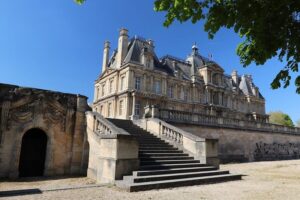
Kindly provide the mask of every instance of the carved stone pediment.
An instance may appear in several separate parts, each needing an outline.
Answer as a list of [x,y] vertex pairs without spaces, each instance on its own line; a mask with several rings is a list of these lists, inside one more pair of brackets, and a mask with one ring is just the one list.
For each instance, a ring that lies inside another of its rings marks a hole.
[[30,88],[26,88],[12,87],[4,93],[6,94],[1,94],[1,99],[7,99],[3,102],[9,102],[9,106],[8,106],[2,102],[1,117],[1,130],[5,129],[9,130],[13,124],[23,124],[32,122],[36,117],[41,116],[46,123],[59,125],[62,132],[68,131],[72,132],[74,124],[76,108],[76,96],[62,93],[36,89]]

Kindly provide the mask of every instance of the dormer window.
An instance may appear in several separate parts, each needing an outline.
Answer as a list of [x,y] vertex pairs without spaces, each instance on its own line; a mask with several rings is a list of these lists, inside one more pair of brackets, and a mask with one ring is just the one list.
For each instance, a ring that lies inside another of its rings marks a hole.
[[212,77],[212,83],[216,85],[218,85],[218,75],[216,74],[215,73]]
[[150,59],[148,58],[147,57],[146,62],[145,64],[146,68],[150,68]]

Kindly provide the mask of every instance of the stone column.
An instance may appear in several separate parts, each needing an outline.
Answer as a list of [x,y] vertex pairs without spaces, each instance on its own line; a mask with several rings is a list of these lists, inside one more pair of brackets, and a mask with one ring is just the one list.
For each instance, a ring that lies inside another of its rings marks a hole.
[[134,89],[135,85],[134,87],[134,80],[135,82],[134,77],[134,71],[130,70],[126,73],[128,73],[127,78],[127,82],[128,86],[127,84],[127,89],[130,90]]
[[132,120],[135,119],[135,111],[136,97],[134,92],[132,95],[132,109],[131,118]]
[[150,80],[150,92],[154,92],[154,79],[153,75],[151,75]]

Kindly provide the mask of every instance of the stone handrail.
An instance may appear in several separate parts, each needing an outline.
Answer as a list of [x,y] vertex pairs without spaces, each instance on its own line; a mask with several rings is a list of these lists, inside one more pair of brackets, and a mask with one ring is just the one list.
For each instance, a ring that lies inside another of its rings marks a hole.
[[256,121],[243,120],[239,119],[227,118],[208,115],[201,113],[194,113],[183,111],[164,109],[159,109],[159,118],[167,122],[182,122],[186,123],[203,125],[218,126],[232,128],[240,128],[244,129],[264,131],[271,132],[285,133],[292,134],[300,134],[300,128],[294,127],[285,126],[274,124]]
[[121,129],[116,126],[100,114],[95,112],[90,111],[86,112],[87,117],[93,117],[92,124],[88,124],[88,127],[95,133],[99,136],[102,137],[110,136],[123,135],[131,135],[123,129]]
[[[185,137],[195,141],[205,141],[205,139],[192,134],[185,131],[176,127],[161,120],[159,120],[159,134],[164,138],[180,145],[184,144],[183,143],[183,138]],[[157,118],[156,120],[158,120]]]

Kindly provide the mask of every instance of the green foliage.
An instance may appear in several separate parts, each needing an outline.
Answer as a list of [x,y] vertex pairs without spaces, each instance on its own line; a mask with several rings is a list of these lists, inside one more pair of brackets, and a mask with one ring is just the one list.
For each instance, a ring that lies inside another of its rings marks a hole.
[[289,115],[286,114],[282,112],[278,111],[279,112],[270,112],[269,115],[270,115],[269,119],[270,123],[278,124],[281,125],[290,126],[294,126],[293,122],[289,116]]
[[76,3],[81,5],[87,0],[74,0]]
[[[297,73],[300,60],[300,0],[220,0],[155,0],[154,7],[156,11],[166,11],[164,26],[168,27],[177,19],[180,23],[190,20],[193,24],[200,20],[206,21],[204,27],[208,34],[209,38],[213,38],[216,33],[223,27],[227,28],[231,28],[245,40],[237,46],[237,52],[244,67],[254,63],[258,65],[263,65],[269,59],[276,56],[281,62],[285,61],[287,63],[274,79],[271,84],[271,89],[276,89],[281,87],[285,88],[290,85],[291,77],[291,73]],[[300,76],[297,75],[294,83],[296,87],[296,92],[300,94]]]

